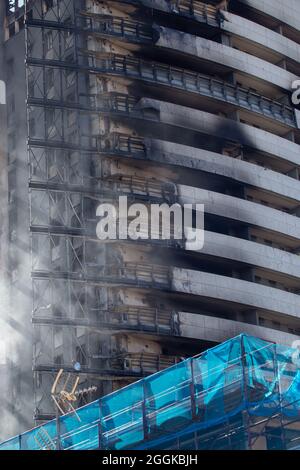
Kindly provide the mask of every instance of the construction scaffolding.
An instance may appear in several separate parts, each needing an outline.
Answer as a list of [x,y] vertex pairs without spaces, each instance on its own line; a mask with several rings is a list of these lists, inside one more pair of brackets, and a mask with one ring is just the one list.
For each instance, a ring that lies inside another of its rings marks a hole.
[[90,404],[1,444],[0,450],[53,450],[58,448],[64,450],[81,450],[102,449],[106,450],[143,449],[233,449],[237,450],[268,449],[300,449],[300,394],[299,351],[288,347],[266,342],[257,338],[242,334],[199,355],[179,363],[163,371],[150,376]]
[[[117,297],[119,287],[167,290],[170,286],[170,269],[166,266],[134,263],[117,256],[116,244],[100,242],[96,236],[96,207],[103,202],[115,203],[120,195],[126,195],[129,201],[158,202],[176,202],[176,187],[173,183],[112,172],[109,160],[114,156],[147,159],[144,139],[133,135],[127,124],[128,133],[119,133],[111,122],[112,118],[122,121],[143,116],[135,108],[138,98],[120,93],[113,93],[106,89],[105,71],[96,67],[89,39],[93,37],[105,37],[108,32],[139,42],[152,43],[155,32],[150,25],[138,25],[128,20],[90,14],[84,1],[62,0],[58,2],[37,0],[27,3],[26,20],[26,45],[27,95],[30,214],[30,225],[32,248],[33,317],[35,337],[33,362],[35,401],[35,418],[37,423],[56,416],[48,392],[60,367],[72,374],[75,363],[80,363],[80,385],[87,388],[97,386],[97,395],[90,394],[89,401],[105,392],[108,380],[133,380],[170,366],[178,361],[178,357],[152,352],[126,351],[112,339],[114,332],[127,331],[154,333],[164,336],[176,334],[175,312],[165,311],[153,303],[148,306],[126,305],[109,297]],[[177,241],[167,240],[159,243],[176,248],[181,244]]]

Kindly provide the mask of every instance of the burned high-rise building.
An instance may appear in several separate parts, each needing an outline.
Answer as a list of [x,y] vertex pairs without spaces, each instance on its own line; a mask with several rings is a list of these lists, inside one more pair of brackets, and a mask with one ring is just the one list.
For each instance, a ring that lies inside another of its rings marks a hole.
[[[6,360],[0,366],[5,371],[5,413],[15,419],[13,432],[20,432],[32,423],[50,419],[55,413],[50,391],[58,370],[79,374],[81,389],[91,389],[83,398],[88,401],[177,362],[241,332],[289,345],[299,338],[300,223],[299,218],[300,115],[290,102],[292,85],[300,75],[300,3],[296,0],[122,0],[34,0],[1,2],[0,78],[6,85],[6,104],[0,104],[2,207],[1,254],[3,277],[2,319],[4,323]],[[130,202],[150,204],[204,204],[205,236],[203,249],[195,251],[185,239],[98,240],[96,232],[98,206],[105,201],[117,205],[119,196],[127,196]]]

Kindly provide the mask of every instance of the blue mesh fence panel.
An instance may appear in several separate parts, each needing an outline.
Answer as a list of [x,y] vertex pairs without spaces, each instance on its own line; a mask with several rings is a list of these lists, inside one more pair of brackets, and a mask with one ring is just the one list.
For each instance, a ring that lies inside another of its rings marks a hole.
[[199,420],[205,423],[210,422],[214,424],[224,419],[225,415],[230,414],[241,406],[243,399],[241,349],[241,341],[239,337],[226,342],[220,346],[207,351],[197,358],[193,358],[193,364],[195,388],[195,398],[197,410],[197,416]]
[[76,413],[71,413],[60,418],[60,440],[62,449],[71,450],[87,450],[99,448],[99,434],[100,430],[99,426],[100,420],[100,410],[99,401],[97,401],[76,410]]
[[101,444],[104,449],[122,449],[136,444],[144,440],[144,428],[143,424],[144,408],[144,390],[143,381],[139,381],[108,396],[101,399],[101,417],[102,442]]
[[281,406],[285,416],[296,417],[300,417],[300,403],[299,399],[300,395],[300,363],[298,355],[298,352],[290,348],[277,345],[277,359],[279,374],[279,385],[281,396]]
[[41,450],[46,448],[41,444],[50,440],[56,448],[57,438],[57,430],[56,421],[54,420],[21,435],[21,450]]
[[20,437],[18,436],[16,437],[11,439],[5,442],[0,445],[0,450],[6,451],[10,450],[14,451],[21,450],[20,445]]
[[243,339],[244,350],[246,354],[245,359],[245,373],[247,378],[246,399],[248,411],[253,414],[269,415],[279,406],[280,398],[278,383],[278,375],[276,351],[276,345],[264,341],[256,338],[244,336]]
[[168,429],[178,429],[190,423],[192,418],[191,395],[191,386],[192,382],[191,369],[191,360],[187,360],[160,373],[155,374],[144,381],[145,390],[146,420],[148,431],[151,435],[158,433],[167,432]]

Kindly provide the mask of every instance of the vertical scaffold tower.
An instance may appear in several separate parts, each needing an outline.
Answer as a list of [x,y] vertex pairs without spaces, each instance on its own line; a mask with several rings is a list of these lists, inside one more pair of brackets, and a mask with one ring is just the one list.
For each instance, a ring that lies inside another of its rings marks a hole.
[[[131,200],[140,200],[147,204],[151,202],[175,202],[175,184],[131,176],[111,174],[109,160],[115,156],[128,157],[138,160],[145,158],[145,147],[143,139],[134,136],[132,132],[117,132],[115,122],[121,122],[124,129],[130,127],[129,123],[142,116],[136,109],[137,97],[106,89],[107,83],[103,73],[117,74],[122,59],[102,53],[98,55],[93,49],[93,36],[105,37],[109,30],[115,38],[130,37],[151,44],[155,32],[151,26],[89,13],[86,2],[69,0],[54,1],[36,0],[28,4],[26,17],[28,145],[30,176],[29,182],[30,200],[30,225],[32,244],[33,321],[35,331],[34,358],[33,362],[36,409],[35,417],[37,422],[52,418],[54,413],[49,391],[57,372],[62,368],[69,373],[80,373],[81,386],[93,390],[97,387],[97,396],[114,388],[113,382],[121,385],[176,363],[181,359],[175,354],[127,352],[119,345],[115,346],[108,332],[124,330],[153,332],[157,334],[168,335],[175,333],[174,313],[157,307],[155,303],[148,306],[125,305],[117,300],[116,288],[121,286],[165,290],[170,286],[170,275],[168,266],[153,265],[124,259],[118,255],[114,244],[102,243],[96,238],[96,209],[100,202],[116,202],[118,195],[126,195]],[[130,59],[124,59],[123,66],[130,70]],[[165,241],[166,245],[174,246],[172,241]],[[132,66],[137,67],[139,62],[133,61]],[[86,396],[89,402],[94,396]]]

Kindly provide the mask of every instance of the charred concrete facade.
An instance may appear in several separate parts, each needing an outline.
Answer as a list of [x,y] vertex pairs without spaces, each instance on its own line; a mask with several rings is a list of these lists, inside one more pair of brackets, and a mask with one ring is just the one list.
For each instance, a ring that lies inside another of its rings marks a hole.
[[[23,310],[25,330],[32,333],[34,345],[25,362],[33,383],[35,419],[41,422],[54,414],[49,391],[58,369],[74,372],[74,364],[80,364],[81,389],[95,384],[97,391],[84,398],[90,400],[148,374],[169,366],[212,345],[243,332],[288,345],[297,339],[300,331],[300,299],[299,294],[300,260],[299,181],[300,149],[299,112],[290,105],[291,83],[300,76],[300,4],[292,0],[260,1],[114,0],[35,0],[27,4],[26,42],[23,30],[19,31],[24,10],[22,5],[10,12],[3,12],[3,45],[5,65],[8,71],[12,54],[24,62],[23,44],[27,46],[27,116],[14,127],[20,133],[20,150],[16,151],[20,178],[15,186],[16,207],[20,214],[17,230],[21,234],[23,253],[30,240],[32,255],[31,280],[24,281],[23,300],[33,299],[33,304]],[[130,201],[147,203],[203,203],[205,207],[205,244],[200,252],[192,251],[185,240],[129,241],[102,242],[96,238],[96,209],[102,201],[116,202],[119,195],[127,195]],[[14,91],[25,102],[25,86],[20,77],[7,73],[7,96]],[[19,262],[24,280],[29,267],[19,251]],[[25,150],[26,119],[28,128],[29,178]],[[20,104],[18,116],[26,112]]]

